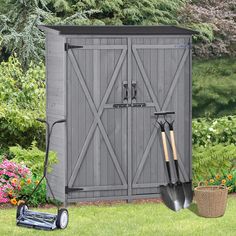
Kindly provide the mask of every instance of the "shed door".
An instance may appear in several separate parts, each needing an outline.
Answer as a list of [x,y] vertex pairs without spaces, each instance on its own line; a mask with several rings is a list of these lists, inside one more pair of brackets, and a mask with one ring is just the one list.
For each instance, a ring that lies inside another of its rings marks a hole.
[[189,46],[188,48],[189,38],[167,38],[138,38],[132,40],[132,83],[136,88],[136,102],[141,103],[146,103],[146,107],[142,108],[138,107],[132,109],[132,194],[150,194],[159,192],[158,186],[162,183],[166,182],[165,177],[163,156],[160,137],[157,133],[160,132],[154,126],[154,119],[152,118],[154,111],[176,111],[176,117],[175,125],[177,137],[177,145],[180,152],[182,162],[185,162],[186,170],[189,171],[189,141],[189,116],[190,112],[189,99]]
[[[75,38],[69,40],[67,77],[68,81],[68,164],[67,168],[68,174],[69,199],[117,196],[127,195],[127,108],[116,109],[112,107],[116,103],[126,103],[126,98],[125,86],[127,79],[127,46],[126,39],[90,39],[92,38],[82,39]],[[84,188],[82,192],[72,191],[80,187]]]

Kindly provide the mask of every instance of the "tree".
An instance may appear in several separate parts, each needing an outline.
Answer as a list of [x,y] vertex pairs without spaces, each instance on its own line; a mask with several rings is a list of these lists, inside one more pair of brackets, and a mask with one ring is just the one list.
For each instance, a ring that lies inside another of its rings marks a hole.
[[1,44],[3,56],[7,57],[15,52],[23,65],[26,68],[31,60],[37,61],[43,58],[44,48],[44,34],[36,27],[41,24],[50,24],[97,25],[128,25],[135,25],[172,24],[178,24],[177,18],[177,14],[180,8],[186,0],[178,0],[174,1],[168,0],[145,0],[141,1],[131,0],[84,0],[80,1],[76,0],[10,0],[5,1],[0,0],[0,30]]
[[[6,51],[11,53],[15,52],[20,59],[24,66],[28,64],[32,59],[36,60],[40,60],[43,54],[43,34],[37,27],[37,25],[42,24],[42,20],[50,18],[51,14],[47,11],[46,4],[45,0],[10,0],[5,2],[5,6],[1,9],[3,12],[0,16],[0,23],[1,43],[3,50],[6,49]],[[6,8],[8,10],[6,13]]]

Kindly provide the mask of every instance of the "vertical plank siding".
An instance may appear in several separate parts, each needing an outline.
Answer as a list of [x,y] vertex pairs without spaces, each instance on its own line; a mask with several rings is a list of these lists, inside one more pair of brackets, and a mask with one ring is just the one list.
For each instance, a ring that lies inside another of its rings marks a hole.
[[[174,47],[191,42],[190,36],[162,37],[155,36],[151,37],[108,37],[64,37],[47,34],[47,114],[48,120],[63,117],[67,117],[67,126],[56,128],[52,141],[52,150],[58,151],[59,163],[55,165],[53,171],[49,176],[57,197],[59,200],[71,202],[77,201],[107,199],[124,199],[128,201],[141,197],[158,196],[159,192],[159,185],[166,182],[162,148],[159,129],[154,128],[153,112],[163,110],[172,110],[176,112],[174,127],[176,131],[176,140],[182,169],[186,168],[186,172],[180,178],[185,179],[191,176],[191,49]],[[113,104],[123,103],[123,81],[128,81],[129,93],[128,103],[131,103],[131,83],[135,80],[137,88],[137,98],[135,102],[146,102],[146,107],[133,107],[113,108]],[[73,45],[81,45],[85,48],[71,49],[66,53],[63,46],[65,41]],[[83,187],[85,191],[75,191],[66,195],[64,189],[67,185],[71,188]],[[65,86],[67,82],[67,91]]]
[[[66,86],[65,82],[64,69],[66,65],[63,44],[64,46],[64,39],[53,34],[48,33],[46,43],[46,65],[47,69],[46,80],[46,88],[47,100],[46,107],[47,121],[52,124],[55,120],[62,119],[66,117]],[[65,202],[66,198],[65,199],[66,171],[65,167],[66,165],[66,124],[58,124],[54,129],[51,138],[50,150],[56,151],[58,159],[58,163],[54,165],[52,172],[48,174],[50,185],[58,200]],[[49,191],[47,190],[48,196],[52,197]]]

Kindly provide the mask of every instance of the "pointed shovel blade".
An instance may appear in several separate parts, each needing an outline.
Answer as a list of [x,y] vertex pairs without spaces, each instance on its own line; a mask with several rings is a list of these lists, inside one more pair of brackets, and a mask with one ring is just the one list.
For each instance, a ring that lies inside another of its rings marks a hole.
[[166,184],[168,185],[164,185],[160,186],[161,194],[162,199],[165,205],[169,208],[174,211],[178,211],[183,208],[183,206],[185,199],[184,193],[181,184]]
[[192,182],[191,181],[189,182],[185,182],[183,183],[183,187],[185,198],[184,204],[183,206],[184,208],[188,208],[191,204],[193,199],[193,197]]

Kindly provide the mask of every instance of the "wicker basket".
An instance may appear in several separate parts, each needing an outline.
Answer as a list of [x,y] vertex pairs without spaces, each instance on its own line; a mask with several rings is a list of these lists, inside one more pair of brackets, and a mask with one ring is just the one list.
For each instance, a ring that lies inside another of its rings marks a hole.
[[204,217],[219,217],[224,215],[226,207],[227,201],[228,190],[226,186],[201,186],[201,184],[199,184],[199,186],[194,189],[195,195],[195,199],[197,203],[197,206],[199,214],[200,215]]

